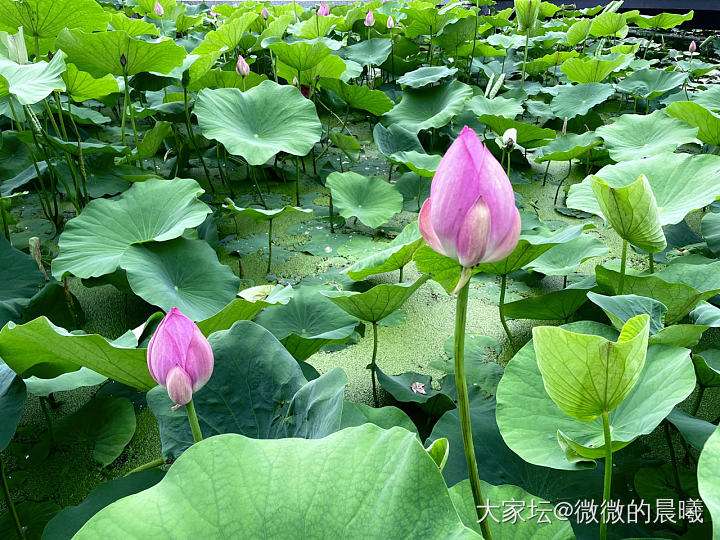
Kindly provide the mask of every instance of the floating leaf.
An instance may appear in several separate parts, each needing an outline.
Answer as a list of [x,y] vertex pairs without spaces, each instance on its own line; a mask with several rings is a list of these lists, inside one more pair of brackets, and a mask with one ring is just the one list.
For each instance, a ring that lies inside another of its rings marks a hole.
[[326,185],[332,192],[334,203],[343,218],[357,217],[364,225],[375,228],[389,221],[394,215],[402,210],[402,196],[394,185],[388,183],[381,178],[373,176],[368,177],[352,172],[341,173],[333,172],[327,178]]

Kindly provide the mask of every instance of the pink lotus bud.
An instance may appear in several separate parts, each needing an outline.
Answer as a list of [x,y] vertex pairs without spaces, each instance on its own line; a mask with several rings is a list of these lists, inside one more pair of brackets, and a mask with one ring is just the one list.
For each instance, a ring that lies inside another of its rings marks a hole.
[[164,10],[161,4],[157,1],[156,1],[154,6],[154,10],[155,14],[159,17],[162,17],[164,14]]
[[299,82],[298,81],[297,76],[295,76],[292,81],[294,86],[297,87],[299,86]]
[[372,10],[368,10],[364,23],[365,25],[369,27],[374,25],[375,21],[374,20],[374,16]]
[[166,388],[171,399],[175,404],[173,411],[186,404],[192,399],[192,394],[204,386],[212,375],[214,364],[213,352],[209,343],[194,322],[184,315],[176,308],[172,308],[160,323],[149,343],[147,354],[148,366],[151,375],[156,382]]
[[696,52],[697,48],[696,42],[693,40],[689,46],[689,52],[692,53]]
[[264,7],[261,13],[263,19],[266,20],[268,19],[269,15],[269,13],[266,7]]
[[236,72],[238,76],[245,77],[250,73],[250,68],[248,64],[242,56],[240,55],[238,58],[236,66]]
[[390,29],[394,28],[395,24],[393,19],[392,16],[389,16],[387,20],[387,28]]
[[[466,270],[480,263],[497,262],[507,257],[517,245],[521,227],[520,215],[515,205],[514,191],[503,168],[487,148],[481,143],[473,130],[466,126],[442,158],[431,185],[431,195],[425,202],[419,214],[419,226],[422,236],[430,247],[437,252],[457,260]],[[455,293],[470,279],[470,273],[464,271]]]
[[319,7],[317,11],[317,15],[320,16],[328,16],[329,14],[329,7],[325,4],[321,2]]

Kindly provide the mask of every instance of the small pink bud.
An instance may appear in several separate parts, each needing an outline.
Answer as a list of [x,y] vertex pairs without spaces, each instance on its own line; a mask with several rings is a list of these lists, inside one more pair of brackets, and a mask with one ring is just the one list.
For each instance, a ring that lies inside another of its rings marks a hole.
[[148,368],[153,379],[159,384],[167,389],[170,397],[176,405],[175,409],[188,403],[192,398],[192,394],[202,388],[211,377],[214,365],[214,355],[209,343],[195,323],[183,314],[176,308],[172,308],[162,320],[150,341],[147,352]]
[[374,25],[375,21],[374,20],[374,16],[372,10],[368,10],[364,23],[365,25],[369,27]]
[[269,13],[266,7],[264,7],[261,13],[263,19],[266,20],[268,19],[269,15]]
[[242,56],[240,55],[238,58],[236,66],[236,72],[238,76],[244,77],[248,76],[250,72],[250,68],[248,64]]
[[692,53],[696,52],[697,48],[696,42],[693,40],[689,46],[689,52]]
[[293,85],[297,87],[299,86],[299,83],[296,75],[293,79]]
[[317,11],[317,15],[320,16],[328,16],[329,14],[329,7],[325,4],[321,2],[319,7]]
[[387,20],[387,28],[390,29],[394,28],[395,24],[393,19],[392,16],[389,16]]
[[159,17],[162,17],[164,14],[164,10],[161,4],[157,1],[156,1],[154,6],[154,10],[155,14]]

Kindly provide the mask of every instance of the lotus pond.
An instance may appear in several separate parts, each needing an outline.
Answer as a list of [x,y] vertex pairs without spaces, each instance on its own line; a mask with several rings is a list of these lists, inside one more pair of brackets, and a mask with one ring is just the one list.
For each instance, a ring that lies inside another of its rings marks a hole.
[[501,12],[489,0],[436,6],[419,0],[301,6],[248,1],[233,5],[188,5],[169,0],[0,0],[0,539],[350,538],[430,539],[720,538],[720,86],[717,69],[720,38],[691,34],[694,12],[645,15],[616,3],[580,10],[537,0],[520,0]]

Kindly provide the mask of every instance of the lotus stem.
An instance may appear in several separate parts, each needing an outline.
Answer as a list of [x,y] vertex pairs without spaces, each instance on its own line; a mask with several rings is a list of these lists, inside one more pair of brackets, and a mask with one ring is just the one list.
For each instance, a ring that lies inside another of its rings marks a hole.
[[528,28],[526,35],[525,47],[524,56],[522,67],[521,83],[521,87],[519,88],[524,89],[525,73],[527,60],[529,44],[529,30]]
[[17,536],[20,540],[25,540],[26,537],[18,515],[9,491],[9,487],[2,460],[0,457],[0,481],[2,482],[2,486],[7,506],[16,530]]
[[268,234],[269,238],[268,241],[268,258],[267,273],[269,274],[271,271],[272,248],[272,226],[273,220],[269,218],[269,230]]
[[479,5],[478,7],[479,0],[475,0],[476,7],[475,28],[473,36],[473,42],[471,54],[469,58],[468,65],[468,80],[470,80],[472,76],[472,62],[474,58],[475,48],[476,50],[477,33],[479,22]]
[[203,439],[197,416],[192,398],[186,405],[186,409],[189,422],[195,444],[203,440]]
[[670,423],[665,419],[664,427],[665,435],[671,460],[673,475],[676,488],[678,495],[682,497],[683,491],[680,481],[679,473],[678,469],[677,458],[674,447],[671,434]]
[[454,340],[454,361],[455,375],[458,398],[458,407],[460,415],[461,429],[468,473],[475,506],[483,538],[487,540],[492,540],[488,521],[481,512],[481,508],[487,508],[482,495],[476,458],[473,444],[468,393],[465,373],[464,356],[465,331],[466,327],[469,281],[459,291],[457,299]]
[[296,155],[296,171],[295,194],[295,198],[296,206],[300,206],[300,190],[299,186],[300,178],[300,157]]
[[543,186],[547,185],[546,184],[546,180],[549,169],[549,168],[551,161],[549,160],[548,159],[547,163],[543,178]]
[[626,271],[627,253],[627,240],[623,239],[621,259],[620,278],[618,288],[618,295],[623,295],[625,276]]
[[376,375],[376,363],[378,342],[377,333],[377,322],[373,321],[372,323],[373,329],[373,351],[371,363],[371,377],[374,407],[377,408],[379,407],[379,403],[377,394]]
[[696,416],[700,408],[701,403],[703,398],[706,387],[702,383],[699,387],[698,393],[694,402],[691,414],[692,416]]
[[40,396],[39,401],[40,399],[41,408],[47,424],[48,428],[48,432],[50,437],[51,445],[54,446],[55,442],[53,424],[53,422],[48,405],[48,400],[45,396]]
[[141,472],[152,469],[165,464],[165,460],[162,458],[158,458],[158,459],[151,461],[140,466],[134,469],[127,473],[124,477],[132,476],[130,475]]
[[510,331],[505,319],[504,310],[506,289],[507,285],[507,275],[504,273],[501,277],[501,285],[499,305],[499,315],[500,321],[508,337],[512,352],[515,353],[516,349],[513,336]]
[[184,103],[185,109],[186,125],[193,148],[198,156],[202,166],[212,194],[215,194],[215,190],[211,180],[209,172],[203,157],[198,148],[196,143],[189,111],[189,98],[187,88],[183,88],[184,92]]
[[612,442],[610,430],[608,411],[603,411],[602,415],[604,434],[605,456],[604,486],[603,491],[603,510],[601,513],[600,536],[601,540],[607,540],[607,505],[611,495],[612,461]]
[[7,213],[5,209],[4,199],[0,198],[0,217],[2,221],[3,233],[7,240],[10,241],[10,236],[9,227],[7,219]]
[[399,283],[402,283],[403,281],[403,276],[404,266],[401,266],[399,270]]
[[654,254],[650,253],[649,256],[649,269],[648,269],[650,274],[654,273]]

